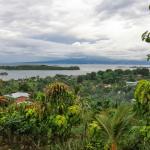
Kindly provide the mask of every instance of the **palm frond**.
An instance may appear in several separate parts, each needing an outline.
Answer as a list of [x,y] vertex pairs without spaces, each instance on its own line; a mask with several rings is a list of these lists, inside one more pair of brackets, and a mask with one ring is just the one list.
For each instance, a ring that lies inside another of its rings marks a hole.
[[109,138],[110,138],[112,134],[111,131],[112,133],[112,128],[110,120],[107,114],[108,113],[103,114],[105,113],[98,115],[96,117],[97,122],[98,122],[100,127],[103,132],[105,132],[108,137]]
[[99,124],[99,125],[101,128],[101,132],[103,135],[106,140],[107,138],[107,144],[108,142],[113,143],[113,142],[118,143],[118,142],[124,135],[129,126],[134,114],[133,115],[132,110],[130,106],[121,106],[115,110],[103,112],[99,115],[96,116],[96,119]]

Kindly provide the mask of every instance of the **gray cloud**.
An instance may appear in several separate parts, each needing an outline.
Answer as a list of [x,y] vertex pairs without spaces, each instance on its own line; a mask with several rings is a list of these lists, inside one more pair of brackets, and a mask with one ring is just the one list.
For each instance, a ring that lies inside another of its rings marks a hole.
[[145,59],[145,55],[148,54],[148,49],[149,45],[141,42],[140,39],[141,34],[148,28],[150,22],[147,8],[149,3],[139,0],[116,0],[112,2],[112,0],[67,0],[61,1],[63,0],[0,0],[0,54],[2,58],[0,62],[7,61],[27,61],[47,59],[60,59],[65,58],[90,56],[88,57],[100,56],[118,59],[122,58],[125,59]]
[[[68,35],[67,35],[64,33],[44,33],[46,34],[33,35],[29,38],[37,39],[45,41],[49,41],[58,43],[71,44],[77,41],[80,42],[87,42],[94,43],[97,41],[95,40],[89,39],[89,40],[85,38],[79,38],[74,36]],[[108,40],[110,39],[106,36],[101,35],[101,37],[98,37],[100,38],[96,40],[103,40],[101,41]]]
[[148,9],[146,9],[149,3],[145,1],[137,0],[114,0],[116,1],[108,0],[104,0],[97,6],[96,7],[96,12],[102,14],[102,16],[101,17],[105,19],[108,17],[114,17],[112,16],[117,15],[123,17],[125,19],[134,19],[138,17],[142,17],[144,15],[148,15]]

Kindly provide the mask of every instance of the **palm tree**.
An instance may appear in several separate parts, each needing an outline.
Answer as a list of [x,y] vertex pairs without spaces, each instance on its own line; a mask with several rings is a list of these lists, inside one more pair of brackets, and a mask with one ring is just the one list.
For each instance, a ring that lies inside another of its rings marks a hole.
[[67,95],[69,91],[69,86],[63,83],[59,82],[55,82],[51,84],[50,84],[45,88],[45,92],[46,96],[47,97],[49,101],[56,103],[60,103],[60,99],[62,99],[62,97]]
[[131,108],[128,106],[121,106],[115,110],[104,112],[95,117],[101,129],[101,134],[104,140],[105,139],[107,141],[106,143],[111,146],[111,150],[117,150],[118,146],[118,144],[120,140],[124,135],[128,129],[129,126],[133,117],[133,114]]

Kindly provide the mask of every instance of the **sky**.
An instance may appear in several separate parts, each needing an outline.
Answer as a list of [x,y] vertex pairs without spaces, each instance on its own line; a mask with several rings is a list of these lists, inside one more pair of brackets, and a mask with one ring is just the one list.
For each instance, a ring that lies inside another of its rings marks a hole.
[[141,34],[150,28],[150,12],[147,10],[150,3],[150,0],[0,0],[0,62],[18,62],[29,61],[52,60],[57,60],[71,58],[100,57],[104,57],[116,59],[142,60],[146,59],[146,55],[150,52],[150,44],[141,41]]

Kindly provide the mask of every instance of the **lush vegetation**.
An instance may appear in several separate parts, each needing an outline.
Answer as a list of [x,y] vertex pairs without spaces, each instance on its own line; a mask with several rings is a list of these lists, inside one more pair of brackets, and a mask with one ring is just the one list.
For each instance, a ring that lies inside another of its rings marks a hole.
[[55,66],[41,65],[18,65],[16,66],[0,66],[0,69],[9,70],[79,70],[81,69],[77,66],[64,67],[62,66]]
[[[150,80],[150,73],[148,69],[144,68],[139,68],[134,70],[123,70],[119,69],[115,70],[109,70],[90,73],[86,75],[76,76],[78,77],[72,76],[56,75],[55,77],[50,77],[44,78],[36,77],[20,80],[0,81],[0,94],[3,95],[18,91],[22,91],[30,93],[30,103],[15,104],[15,100],[11,99],[4,105],[0,104],[0,148],[4,149],[23,150],[37,149],[42,150],[120,150],[150,150]],[[138,82],[136,86],[131,83],[135,83]]]

